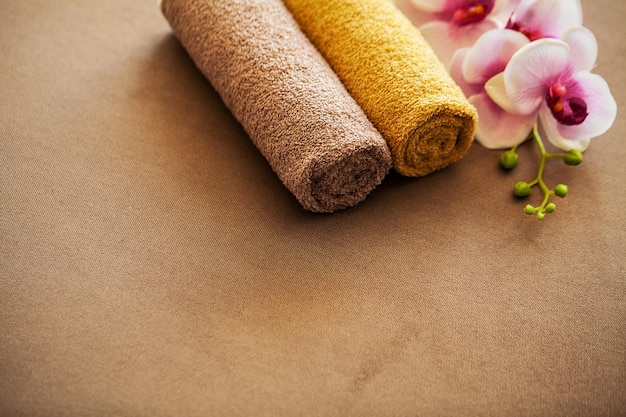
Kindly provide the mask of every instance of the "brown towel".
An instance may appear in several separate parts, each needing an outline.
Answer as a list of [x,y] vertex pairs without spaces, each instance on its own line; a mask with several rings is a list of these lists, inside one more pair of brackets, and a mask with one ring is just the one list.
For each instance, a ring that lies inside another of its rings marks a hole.
[[393,154],[394,168],[403,175],[420,176],[442,168],[464,156],[472,142],[476,123],[476,112],[450,77],[430,47],[410,21],[388,0],[284,0],[305,33],[322,53],[352,95],[387,141]]
[[161,0],[161,10],[178,38],[198,67],[212,84],[281,180],[306,209],[317,212],[329,212],[353,206],[363,200],[371,190],[379,184],[391,167],[390,149],[324,59],[301,31],[293,18],[280,0]]

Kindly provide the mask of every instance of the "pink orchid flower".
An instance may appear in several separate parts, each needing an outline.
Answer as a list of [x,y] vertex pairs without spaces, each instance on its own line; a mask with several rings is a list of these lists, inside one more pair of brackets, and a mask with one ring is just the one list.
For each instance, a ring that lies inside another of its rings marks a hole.
[[454,55],[451,66],[450,73],[452,77],[462,89],[468,99],[477,109],[479,122],[477,126],[476,139],[483,146],[490,149],[510,148],[523,142],[528,136],[536,120],[536,115],[521,115],[509,113],[494,102],[485,89],[485,85],[493,77],[503,72],[514,53],[530,42],[522,33],[509,30],[500,29],[487,32],[478,39],[472,48],[462,48]]
[[583,17],[582,8],[579,0],[522,0],[510,17],[506,25],[506,29],[512,29],[524,34],[532,41],[544,38],[560,38],[565,31],[574,26],[581,26]]
[[601,76],[591,73],[597,56],[597,44],[592,32],[583,27],[575,27],[565,32],[561,40],[545,38],[529,43],[513,54],[503,73],[497,75],[489,80],[485,88],[490,97],[503,108],[510,112],[526,116],[538,116],[547,138],[555,146],[564,150],[576,149],[583,152],[587,147],[591,138],[601,135],[610,128],[616,118],[617,106],[606,82]]
[[429,43],[439,58],[448,69],[453,55],[459,48],[470,47],[484,33],[490,30],[503,27],[505,22],[498,19],[501,13],[507,13],[506,18],[511,14],[510,4],[516,5],[520,0],[395,0],[396,5],[412,22],[420,31],[424,37]]

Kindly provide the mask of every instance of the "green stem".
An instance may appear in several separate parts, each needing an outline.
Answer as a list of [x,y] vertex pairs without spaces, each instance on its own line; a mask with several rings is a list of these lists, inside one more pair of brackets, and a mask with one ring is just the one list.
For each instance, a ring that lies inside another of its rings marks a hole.
[[558,154],[552,154],[548,153],[538,131],[538,126],[536,122],[533,128],[532,136],[539,150],[541,157],[539,167],[536,178],[528,184],[532,187],[538,184],[544,195],[543,201],[540,206],[536,207],[537,211],[537,217],[542,219],[546,211],[546,207],[552,194],[555,192],[549,188],[544,181],[543,176],[547,159],[553,157],[558,156]]
[[548,188],[543,180],[543,176],[545,169],[545,165],[547,158],[547,153],[545,147],[537,129],[537,124],[534,125],[533,132],[533,137],[537,145],[541,155],[540,163],[536,179],[530,184],[538,184],[544,193],[550,192]]
[[[562,158],[565,164],[570,165],[576,165],[580,164],[582,160],[582,156],[581,152],[574,150],[570,150],[566,153],[551,153],[547,151],[539,132],[538,124],[536,122],[527,138],[527,142],[532,138],[538,148],[540,155],[540,161],[536,176],[531,182],[517,181],[513,190],[514,194],[519,197],[525,197],[529,195],[532,187],[539,186],[543,194],[543,200],[539,206],[534,206],[528,203],[524,208],[524,212],[531,215],[535,214],[538,219],[544,218],[547,213],[551,213],[555,211],[556,205],[548,200],[554,195],[563,198],[568,195],[568,187],[564,184],[557,184],[553,189],[549,188],[544,180],[544,175],[546,167],[546,161],[551,158]],[[517,165],[518,161],[517,149],[521,144],[513,146],[513,148],[501,154],[500,159],[501,166],[507,169],[512,169]]]

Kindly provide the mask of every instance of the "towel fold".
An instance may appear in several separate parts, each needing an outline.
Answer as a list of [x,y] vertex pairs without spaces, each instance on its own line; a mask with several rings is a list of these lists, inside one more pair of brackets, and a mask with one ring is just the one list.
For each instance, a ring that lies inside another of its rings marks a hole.
[[317,212],[330,212],[356,205],[366,197],[382,180],[391,167],[391,155],[386,143],[324,59],[301,31],[281,0],[162,0],[160,6],[173,31],[197,66],[210,82],[284,184],[306,209]]
[[455,162],[464,156],[473,140],[477,116],[475,111],[419,32],[401,12],[388,0],[283,0],[304,32],[327,60],[352,95],[387,141],[391,149],[395,169],[401,174],[409,176],[422,176]]

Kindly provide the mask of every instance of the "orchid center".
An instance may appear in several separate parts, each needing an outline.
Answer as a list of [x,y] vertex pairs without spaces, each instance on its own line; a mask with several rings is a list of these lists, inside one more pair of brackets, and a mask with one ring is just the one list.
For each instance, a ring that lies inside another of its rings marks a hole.
[[516,31],[524,35],[531,41],[533,41],[548,37],[539,30],[526,27],[516,22],[511,19],[509,19],[505,28]]
[[475,1],[465,5],[455,10],[452,15],[452,20],[456,25],[462,26],[481,21],[490,13],[494,5],[494,0],[484,0],[480,1]]
[[568,96],[568,89],[559,80],[550,87],[546,96],[546,102],[556,120],[560,123],[569,126],[582,124],[588,115],[586,102],[581,97],[576,97]]

